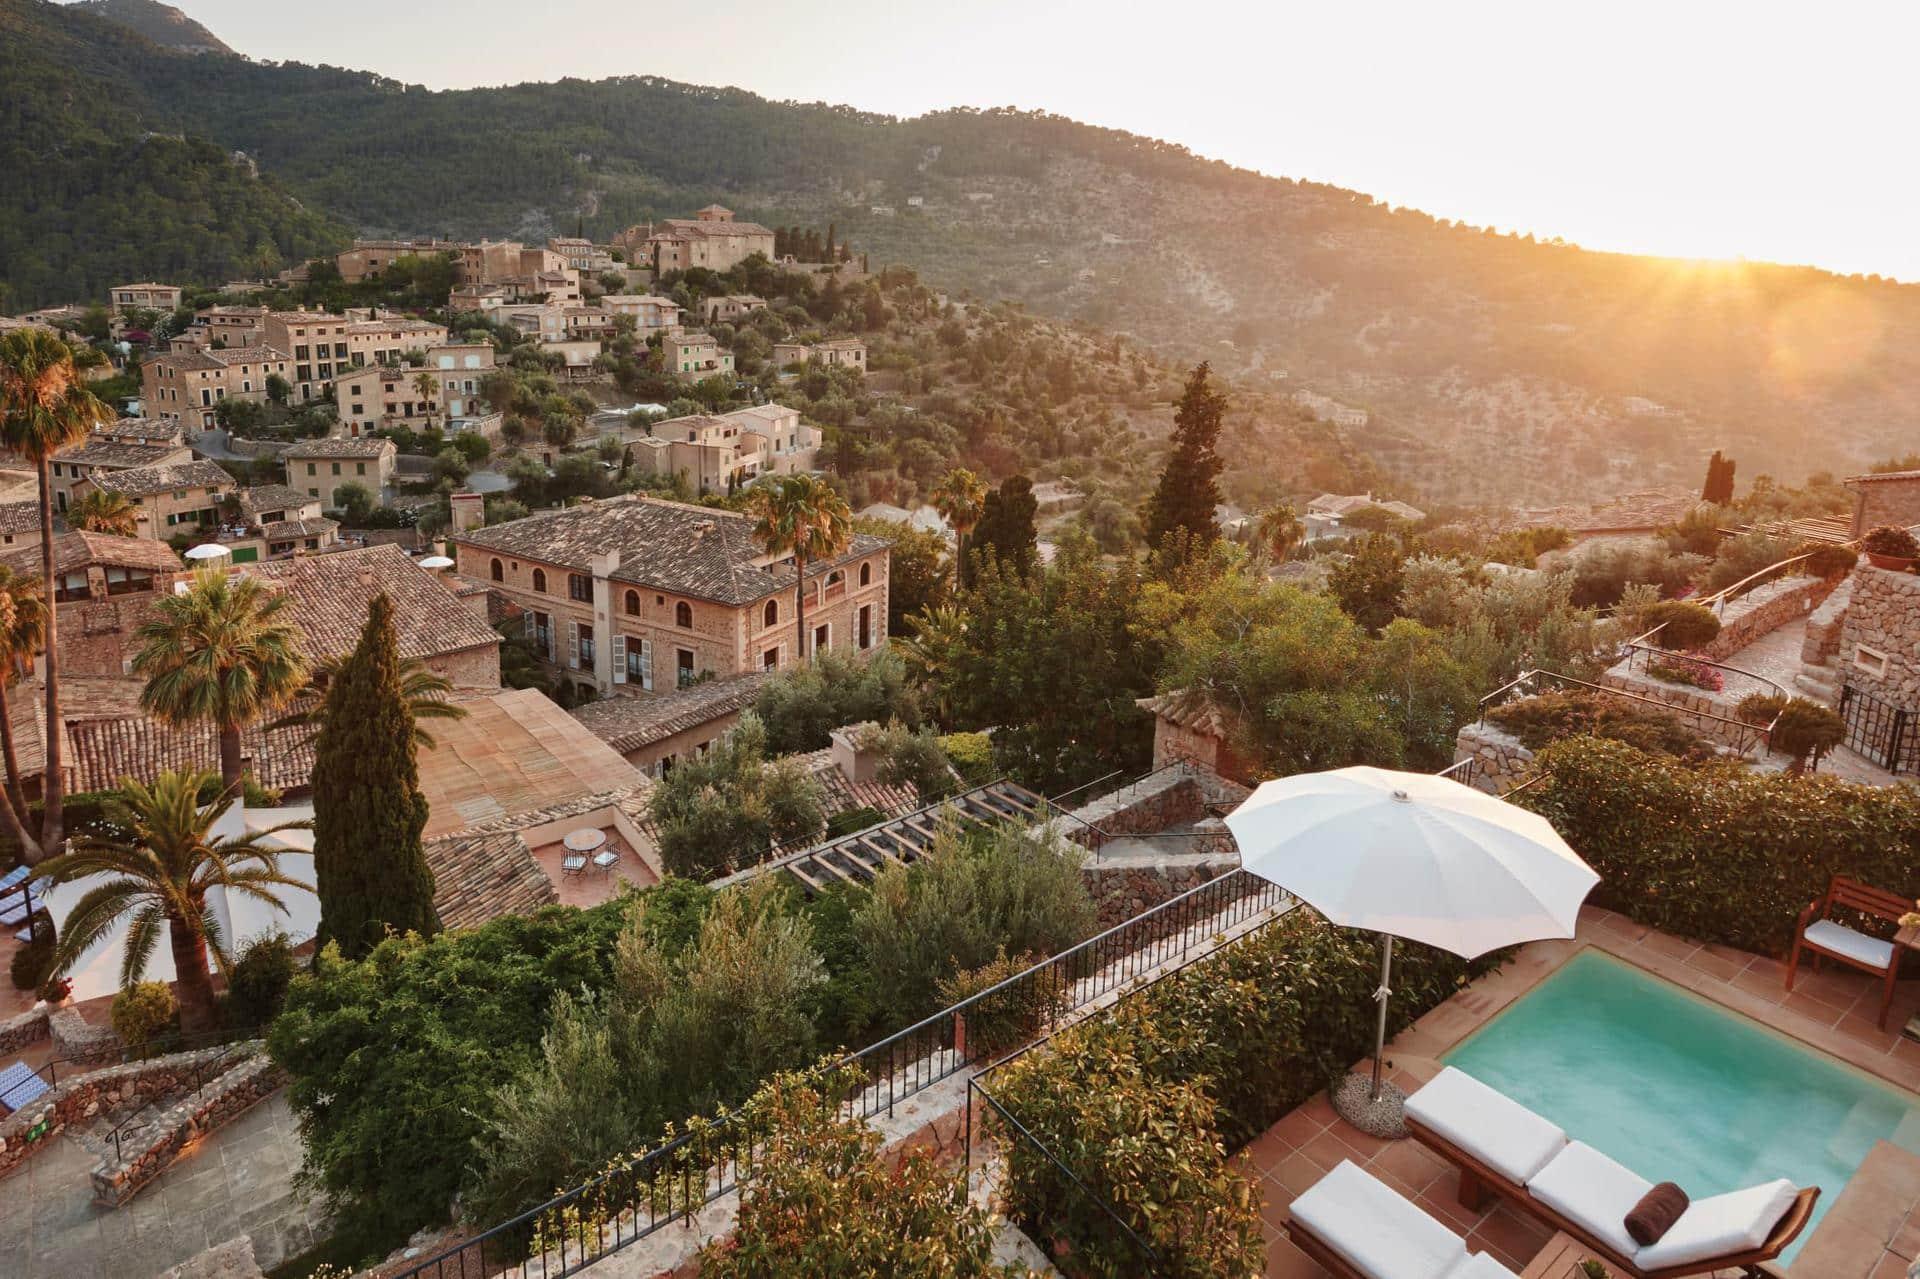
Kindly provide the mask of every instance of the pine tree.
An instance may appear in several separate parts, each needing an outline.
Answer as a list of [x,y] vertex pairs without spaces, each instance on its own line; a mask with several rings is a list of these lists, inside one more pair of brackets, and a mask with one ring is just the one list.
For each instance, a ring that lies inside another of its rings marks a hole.
[[[986,494],[980,516],[969,543],[970,570],[976,566],[990,549],[997,563],[1024,575],[1035,561],[1037,534],[1035,523],[1037,502],[1032,493],[1032,481],[1024,475],[1015,475],[1003,480],[999,488]],[[970,582],[974,574],[971,570],[966,576]]]
[[1210,366],[1204,361],[1193,370],[1177,405],[1171,452],[1146,511],[1148,545],[1159,550],[1176,534],[1186,534],[1177,540],[1194,549],[1202,549],[1218,539],[1214,510],[1221,501],[1217,481],[1224,465],[1216,447],[1228,399],[1210,385]]
[[420,842],[429,807],[419,789],[413,718],[403,689],[389,598],[383,593],[373,601],[357,649],[340,668],[327,694],[323,724],[316,743],[312,793],[315,810],[314,866],[321,911],[319,942],[335,941],[348,958],[362,957],[389,932],[431,934],[440,928],[433,904],[434,881]]

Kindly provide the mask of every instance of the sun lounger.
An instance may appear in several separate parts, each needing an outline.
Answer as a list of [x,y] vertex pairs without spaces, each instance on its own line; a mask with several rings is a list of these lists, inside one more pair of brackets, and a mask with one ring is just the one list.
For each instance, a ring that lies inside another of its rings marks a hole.
[[23,865],[16,867],[0,876],[0,891],[12,888],[26,879],[30,873],[31,867]]
[[1515,1279],[1513,1272],[1485,1253],[1469,1253],[1464,1241],[1454,1232],[1351,1161],[1343,1161],[1292,1202],[1286,1229],[1296,1246],[1340,1279]]
[[11,926],[24,923],[34,911],[44,905],[42,895],[46,886],[44,882],[36,882],[27,886],[25,890],[16,889],[0,892],[0,926]]
[[1774,1259],[1806,1228],[1820,1189],[1800,1189],[1784,1179],[1692,1202],[1667,1233],[1653,1244],[1640,1246],[1625,1232],[1624,1217],[1653,1184],[1595,1149],[1566,1135],[1546,1120],[1465,1073],[1449,1067],[1406,1101],[1405,1118],[1411,1135],[1460,1169],[1460,1202],[1476,1209],[1489,1191],[1580,1241],[1627,1279],[1670,1279],[1728,1269],[1759,1276],[1758,1264]]
[[0,1072],[0,1108],[9,1113],[19,1110],[48,1091],[49,1086],[39,1074],[23,1062],[17,1062]]

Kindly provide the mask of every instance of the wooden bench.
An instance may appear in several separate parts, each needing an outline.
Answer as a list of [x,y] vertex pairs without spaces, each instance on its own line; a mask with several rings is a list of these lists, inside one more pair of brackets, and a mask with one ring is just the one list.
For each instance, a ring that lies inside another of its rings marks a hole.
[[1832,918],[1834,910],[1850,910],[1897,925],[1902,915],[1913,909],[1913,903],[1897,894],[1864,884],[1844,876],[1834,875],[1825,895],[1809,904],[1797,921],[1793,946],[1785,976],[1785,989],[1792,991],[1803,950],[1812,953],[1816,959],[1827,958],[1883,979],[1878,1025],[1885,1028],[1904,947],[1860,931]]

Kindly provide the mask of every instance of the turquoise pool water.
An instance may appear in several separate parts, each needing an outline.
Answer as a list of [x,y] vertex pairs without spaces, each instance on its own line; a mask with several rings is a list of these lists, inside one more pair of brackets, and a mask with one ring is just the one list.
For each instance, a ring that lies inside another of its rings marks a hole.
[[1780,1177],[1821,1187],[1816,1224],[1877,1139],[1886,1139],[1920,1154],[1920,1111],[1916,1098],[1668,982],[1590,949],[1579,953],[1531,992],[1445,1055],[1444,1061],[1499,1090],[1651,1181],[1672,1180],[1696,1198]]

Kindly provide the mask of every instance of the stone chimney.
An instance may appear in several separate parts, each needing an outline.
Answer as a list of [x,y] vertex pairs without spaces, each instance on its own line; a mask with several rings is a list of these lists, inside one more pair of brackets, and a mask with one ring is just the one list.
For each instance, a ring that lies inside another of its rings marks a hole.
[[456,492],[450,496],[450,521],[452,530],[455,534],[483,527],[485,518],[483,494],[474,492]]
[[879,725],[871,720],[834,729],[830,733],[831,760],[850,783],[870,783],[877,779],[880,763],[880,753],[875,747],[879,731]]

